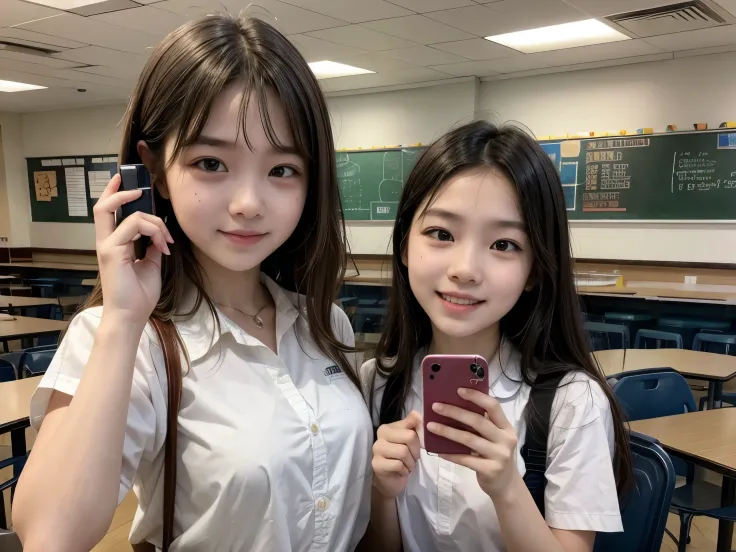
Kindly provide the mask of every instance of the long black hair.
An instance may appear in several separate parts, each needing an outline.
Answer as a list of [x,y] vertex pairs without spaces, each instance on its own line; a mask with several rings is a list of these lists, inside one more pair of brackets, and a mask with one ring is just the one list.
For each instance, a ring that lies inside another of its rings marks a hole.
[[[502,172],[514,186],[534,256],[531,279],[533,286],[522,294],[512,309],[500,322],[501,332],[521,354],[520,369],[523,382],[532,387],[539,376],[579,371],[584,372],[599,384],[609,401],[615,429],[614,471],[620,493],[630,487],[632,479],[628,440],[621,413],[600,369],[592,358],[583,332],[579,302],[574,283],[565,200],[558,172],[548,156],[531,136],[513,126],[497,127],[488,122],[477,121],[451,131],[436,141],[423,153],[409,177],[401,197],[393,232],[393,279],[386,326],[376,347],[377,372],[387,379],[379,412],[379,424],[391,423],[401,418],[404,405],[410,391],[414,355],[420,348],[429,345],[432,338],[431,322],[413,294],[409,284],[408,270],[403,261],[411,226],[418,209],[431,203],[443,184],[459,173],[469,169],[492,168]],[[525,414],[529,427],[550,421],[533,419],[540,414],[527,407]]]

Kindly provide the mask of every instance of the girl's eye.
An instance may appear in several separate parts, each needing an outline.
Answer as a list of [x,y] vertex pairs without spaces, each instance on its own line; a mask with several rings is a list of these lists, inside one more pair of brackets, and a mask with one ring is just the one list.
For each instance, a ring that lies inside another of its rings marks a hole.
[[434,238],[439,241],[454,241],[453,237],[448,231],[441,229],[433,229],[426,232],[425,234]]
[[277,166],[272,169],[269,173],[270,177],[282,178],[286,178],[291,177],[296,175],[296,171],[294,168],[286,166]]
[[508,240],[498,240],[492,244],[491,248],[502,252],[513,251],[520,249],[516,244]]
[[206,158],[202,159],[195,164],[198,168],[206,172],[226,172],[227,170],[224,164],[220,161],[216,159],[212,158]]

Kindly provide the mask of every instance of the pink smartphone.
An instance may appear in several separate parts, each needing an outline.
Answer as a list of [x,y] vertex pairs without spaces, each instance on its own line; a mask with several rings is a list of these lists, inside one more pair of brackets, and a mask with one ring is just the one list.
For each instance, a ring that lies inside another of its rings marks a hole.
[[485,414],[484,410],[473,403],[462,399],[456,391],[460,388],[474,389],[487,394],[489,390],[488,363],[483,357],[476,355],[428,355],[423,359],[422,366],[424,417],[424,442],[427,453],[468,454],[472,451],[465,446],[437,435],[427,430],[426,426],[430,421],[475,433],[473,429],[457,421],[440,415],[432,410],[432,405],[437,402],[456,406],[483,415]]

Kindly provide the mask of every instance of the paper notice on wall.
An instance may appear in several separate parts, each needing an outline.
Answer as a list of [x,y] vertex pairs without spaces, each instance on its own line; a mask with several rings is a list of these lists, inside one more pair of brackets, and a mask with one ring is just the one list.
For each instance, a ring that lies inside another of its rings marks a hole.
[[97,157],[99,158],[92,158],[92,163],[104,163],[104,159],[101,157]]
[[76,164],[79,165],[84,165],[84,159],[82,158],[77,158],[76,160]]
[[112,156],[114,157],[106,157],[104,158],[104,162],[109,163],[117,163],[118,159],[117,156]]
[[61,160],[59,159],[46,159],[41,161],[41,165],[44,167],[55,166],[61,166],[62,164]]
[[88,217],[88,212],[87,199],[85,183],[84,167],[65,168],[65,173],[67,193],[68,213],[70,217]]
[[578,157],[580,153],[581,149],[581,140],[569,140],[561,143],[561,156],[564,158]]
[[34,182],[36,197],[36,201],[50,202],[54,197],[58,197],[56,172],[52,171],[38,171],[34,173]]
[[88,176],[90,192],[90,197],[94,199],[100,198],[111,178],[110,171],[88,171]]

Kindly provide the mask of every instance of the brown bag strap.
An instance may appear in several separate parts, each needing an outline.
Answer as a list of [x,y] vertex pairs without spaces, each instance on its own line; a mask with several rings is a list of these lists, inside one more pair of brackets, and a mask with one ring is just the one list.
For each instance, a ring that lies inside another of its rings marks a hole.
[[180,407],[182,382],[182,370],[178,335],[174,322],[151,318],[151,322],[162,348],[167,378],[168,396],[167,423],[167,429],[165,441],[164,470],[163,527],[162,551],[167,552],[173,539],[174,513],[175,505],[177,458],[177,441],[178,415]]

